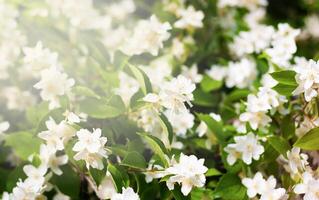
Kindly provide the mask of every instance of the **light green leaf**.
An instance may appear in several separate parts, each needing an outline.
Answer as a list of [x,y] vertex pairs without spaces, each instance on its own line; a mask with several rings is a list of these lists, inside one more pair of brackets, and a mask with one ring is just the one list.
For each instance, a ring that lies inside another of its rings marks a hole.
[[16,133],[11,133],[6,135],[4,139],[5,141],[5,145],[11,147],[16,155],[23,160],[27,160],[29,156],[33,154],[34,152],[38,152],[41,144],[41,140],[36,137],[32,134],[28,132],[14,132]]
[[293,92],[296,88],[296,86],[292,85],[287,85],[280,83],[278,84],[271,89],[273,89],[279,93],[279,94],[289,97],[290,95],[291,97]]
[[294,146],[299,147],[302,149],[307,150],[319,150],[319,127],[312,129],[303,136],[297,140]]
[[93,97],[97,99],[98,99],[102,98],[92,90],[91,89],[84,86],[75,86],[72,90],[72,92],[78,95],[86,96],[89,97]]
[[133,65],[129,64],[128,65],[128,66],[131,71],[136,79],[139,83],[142,90],[144,94],[145,95],[152,92],[152,87],[151,83],[149,79],[145,73],[144,71],[143,71],[139,68]]
[[154,136],[150,135],[146,133],[138,133],[141,137],[145,139],[148,144],[155,154],[159,156],[164,167],[168,167],[169,164],[166,158],[167,158],[166,156],[168,153],[166,148],[162,141],[157,138]]
[[160,119],[160,123],[162,127],[163,131],[167,136],[170,143],[172,143],[173,137],[173,129],[171,125],[166,116],[162,113],[161,113],[159,117]]
[[207,93],[207,92],[211,92],[210,91],[219,89],[222,86],[223,82],[221,81],[215,80],[206,75],[205,74],[200,84],[201,87],[203,91]]
[[145,169],[147,166],[147,164],[143,156],[140,154],[136,152],[129,152],[124,158],[121,163],[121,165],[122,165],[134,168]]
[[218,184],[215,191],[215,196],[218,198],[230,200],[244,200],[248,199],[246,193],[246,189],[242,184],[240,179],[237,175],[229,173],[224,175],[223,175]]

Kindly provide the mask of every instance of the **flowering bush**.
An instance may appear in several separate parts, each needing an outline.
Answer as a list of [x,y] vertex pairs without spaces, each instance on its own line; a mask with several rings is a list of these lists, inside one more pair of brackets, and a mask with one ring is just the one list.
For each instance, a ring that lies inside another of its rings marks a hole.
[[0,0],[0,101],[1,105],[0,122],[0,196],[3,200],[70,199],[151,200],[155,199],[230,200],[260,199],[265,200],[285,200],[292,199],[319,200],[319,64],[316,60],[319,56],[319,2],[314,0],[159,0]]

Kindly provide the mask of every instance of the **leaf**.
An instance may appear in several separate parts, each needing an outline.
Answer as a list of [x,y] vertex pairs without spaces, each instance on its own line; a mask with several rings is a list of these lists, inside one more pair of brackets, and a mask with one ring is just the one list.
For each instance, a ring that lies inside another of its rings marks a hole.
[[283,138],[278,136],[270,136],[272,137],[268,138],[268,141],[273,148],[278,152],[283,155],[286,156],[287,151],[291,149],[291,147],[289,143]]
[[13,150],[14,154],[18,156],[19,158],[23,160],[27,160],[29,156],[33,154],[34,152],[38,152],[41,144],[41,140],[36,137],[34,137],[32,133],[26,132],[14,132],[16,133],[11,133],[6,135],[4,141],[5,139],[5,145],[11,147]]
[[216,137],[220,144],[225,144],[226,135],[225,134],[223,130],[223,127],[221,123],[216,121],[212,117],[207,114],[197,114],[198,118],[202,121],[204,121],[206,125],[207,125],[209,129]]
[[110,172],[114,185],[118,193],[122,191],[122,187],[124,187],[126,186],[127,178],[127,174],[124,174],[123,171],[118,168],[119,167],[114,165],[110,163],[109,162],[107,170]]
[[63,166],[62,167],[63,174],[60,176],[54,175],[49,182],[57,186],[61,192],[71,197],[71,199],[79,199],[80,187],[81,181],[80,177],[70,166],[67,165]]
[[251,92],[249,90],[245,89],[238,89],[232,92],[225,98],[224,103],[226,104],[246,98]]
[[22,179],[26,178],[26,176],[23,170],[23,167],[25,167],[21,164],[12,171],[7,175],[8,177],[7,176],[6,187],[6,191],[12,191],[12,189],[16,186],[16,182],[17,183],[19,179],[20,179],[24,180]]
[[84,86],[75,86],[72,90],[72,92],[78,95],[86,96],[87,97],[93,97],[97,99],[98,99],[102,98],[92,90],[91,89]]
[[176,200],[190,200],[190,195],[186,196],[184,196],[181,192],[181,186],[177,185],[179,186],[175,185],[174,190],[172,190],[172,193],[175,199]]
[[246,189],[242,184],[240,179],[237,175],[229,173],[224,175],[223,175],[218,184],[215,190],[215,194],[217,198],[220,197],[221,199],[234,200],[241,200],[248,199],[246,193]]
[[290,70],[286,70],[284,71],[279,71],[271,73],[271,76],[277,81],[281,84],[286,85],[293,86],[297,86],[297,84],[295,78],[296,72]]
[[207,93],[206,93],[199,88],[196,88],[194,92],[193,91],[194,99],[193,103],[200,106],[210,107],[213,106],[217,106],[218,104],[218,96]]
[[129,152],[124,158],[121,163],[121,165],[122,165],[134,168],[145,169],[147,166],[147,164],[143,156],[140,154],[136,152]]
[[104,170],[99,170],[94,168],[90,168],[89,171],[90,174],[96,183],[97,185],[101,185],[100,184],[103,180],[106,174],[106,171]]
[[318,150],[319,148],[319,127],[312,129],[303,136],[297,140],[294,146],[299,147],[302,149],[307,150]]
[[166,134],[170,143],[172,143],[173,137],[174,136],[173,129],[169,121],[166,116],[162,113],[161,113],[159,117],[160,119],[160,123],[164,133]]
[[217,176],[222,175],[222,173],[216,169],[215,168],[212,168],[208,169],[208,170],[205,175],[206,177]]
[[280,84],[278,84],[271,89],[273,89],[279,93],[279,94],[289,97],[290,95],[291,97],[293,92],[296,88],[296,86],[292,85],[287,85],[279,83]]
[[293,119],[292,119],[290,115],[288,115],[284,117],[281,124],[281,132],[283,137],[287,139],[288,139],[292,138],[295,134],[295,123]]
[[168,157],[166,156],[168,153],[166,148],[162,141],[157,138],[154,136],[144,133],[138,133],[141,137],[145,139],[148,144],[149,144],[151,149],[152,149],[154,153],[160,157],[161,161],[164,166],[164,167],[168,167],[169,164],[166,158]]
[[116,96],[115,96],[109,101],[104,100],[106,99],[87,98],[81,101],[80,104],[80,110],[85,113],[86,113],[91,117],[99,119],[113,118],[118,116],[124,113],[125,111],[125,106],[120,97]]
[[131,71],[136,79],[139,83],[142,90],[144,94],[145,95],[152,92],[152,87],[151,83],[149,79],[145,73],[144,71],[143,71],[139,68],[133,65],[129,64],[128,65],[128,66]]
[[206,75],[205,74],[200,84],[202,90],[207,93],[207,92],[211,92],[210,91],[219,89],[222,86],[223,82],[221,81],[215,80]]

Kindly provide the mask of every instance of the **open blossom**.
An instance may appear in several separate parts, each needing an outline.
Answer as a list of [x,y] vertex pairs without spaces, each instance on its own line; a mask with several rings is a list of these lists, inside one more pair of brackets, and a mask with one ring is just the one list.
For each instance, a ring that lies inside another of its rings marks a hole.
[[185,29],[190,28],[200,28],[203,26],[203,22],[202,21],[204,18],[204,13],[201,11],[196,11],[194,7],[193,6],[189,6],[185,9],[181,8],[177,10],[176,15],[181,18],[179,20],[175,22],[174,26],[177,28]]
[[206,71],[207,75],[211,78],[215,80],[221,81],[222,80],[227,76],[227,67],[217,66],[219,65],[212,65],[210,69]]
[[111,199],[113,195],[117,194],[116,193],[116,190],[111,176],[107,171],[107,173],[98,187],[96,191],[97,196],[101,199]]
[[189,68],[185,66],[182,67],[182,75],[183,75],[187,78],[191,80],[195,83],[197,83],[201,82],[201,81],[203,77],[202,75],[198,73],[198,69],[197,65],[192,65],[191,68]]
[[134,12],[136,8],[133,0],[122,0],[120,1],[107,6],[106,10],[109,15],[114,19],[119,20],[123,20],[130,14]]
[[179,136],[184,137],[186,136],[187,130],[193,127],[195,118],[193,114],[191,114],[188,110],[184,110],[186,111],[176,114],[177,113],[172,113],[169,111],[165,112],[166,115],[173,128],[174,132]]
[[164,83],[159,95],[161,100],[161,105],[170,110],[177,113],[186,110],[185,103],[187,103],[190,105],[192,104],[189,102],[193,100],[193,96],[192,92],[196,89],[195,83],[194,85],[191,80],[181,75],[180,74],[177,78],[173,78],[171,81]]
[[319,192],[318,194],[319,188],[319,179],[317,179],[309,172],[304,172],[302,175],[302,182],[296,185],[294,189],[294,192],[297,194],[304,194],[303,200],[319,200]]
[[25,174],[26,174],[28,178],[24,181],[26,182],[30,182],[34,184],[41,185],[44,183],[45,179],[44,175],[46,174],[47,170],[46,166],[44,165],[42,165],[37,168],[32,165],[27,165],[23,167],[23,170]]
[[102,134],[101,129],[94,129],[93,132],[88,131],[90,130],[84,129],[80,129],[76,134],[78,138],[78,142],[74,145],[73,150],[77,152],[75,156],[74,157],[75,160],[84,160],[88,169],[91,165],[91,167],[99,169],[103,169],[104,167],[102,160],[103,158],[107,158],[106,149],[105,151],[104,147],[107,141],[107,138],[100,135]]
[[230,62],[228,66],[227,75],[225,82],[226,82],[226,86],[229,88],[233,87],[244,88],[249,86],[255,79],[257,75],[256,63],[252,60],[244,58],[238,62]]
[[266,112],[261,111],[257,112],[252,112],[249,111],[242,113],[239,118],[241,122],[248,122],[253,130],[257,130],[259,128],[263,128],[269,125],[269,124],[272,120],[271,119],[266,113]]
[[140,199],[137,193],[135,193],[133,189],[129,187],[128,188],[124,188],[123,186],[122,191],[122,193],[118,193],[112,196],[111,200],[140,200]]
[[33,75],[39,75],[42,70],[47,68],[54,67],[60,67],[58,61],[58,55],[56,52],[52,52],[48,49],[43,47],[42,41],[38,41],[35,47],[24,47],[23,50],[24,55],[23,61],[26,68],[31,71]]
[[53,148],[49,146],[42,144],[40,147],[40,151],[39,156],[41,160],[41,165],[44,165],[51,169],[54,173],[58,175],[62,175],[63,172],[62,171],[60,168],[61,165],[65,165],[68,161],[68,157],[67,155],[57,156],[56,153],[56,149]]
[[318,95],[319,81],[319,62],[315,62],[314,60],[310,60],[307,62],[299,63],[304,65],[299,65],[295,67],[296,75],[295,79],[298,84],[298,86],[293,93],[296,95],[303,93],[305,98],[305,100],[309,102],[310,100]]
[[259,195],[261,200],[280,200],[285,196],[286,190],[283,188],[275,188],[276,186],[276,179],[272,176],[271,176],[266,180],[263,178],[261,173],[257,172],[253,178],[246,178],[242,179],[243,186],[244,185],[247,189],[247,193],[248,197],[253,198],[258,194]]
[[225,148],[224,150],[228,153],[227,160],[230,165],[234,164],[238,158],[241,158],[247,165],[251,164],[253,159],[258,161],[261,155],[264,151],[264,147],[258,142],[258,138],[253,133],[249,133],[249,134],[242,136],[236,136],[234,137],[235,143],[228,144]]
[[48,129],[47,131],[43,131],[38,134],[39,135],[37,136],[46,141],[47,145],[54,149],[59,150],[63,150],[64,148],[64,144],[75,135],[75,129],[69,125],[64,121],[61,121],[58,125],[52,118],[48,118],[50,119],[45,122]]
[[136,26],[133,34],[126,43],[122,49],[123,52],[128,55],[138,55],[147,52],[151,53],[153,56],[157,56],[160,49],[163,48],[163,42],[169,39],[170,35],[168,31],[172,28],[168,22],[162,23],[159,21],[155,15],[152,15],[149,20],[140,20]]
[[41,194],[43,189],[42,185],[38,184],[36,183],[38,182],[28,181],[27,181],[28,179],[24,182],[20,180],[17,183],[17,185],[14,189],[13,187],[12,194],[10,195],[14,200],[37,199]]
[[171,175],[167,181],[167,185],[170,190],[174,190],[174,183],[182,184],[181,189],[182,193],[186,196],[189,194],[193,187],[203,187],[206,181],[205,175],[203,175],[207,172],[208,168],[204,166],[204,159],[198,159],[196,156],[192,155],[189,156],[182,154],[180,156],[179,162],[174,164],[170,167],[166,169],[166,172]]
[[286,171],[290,173],[293,178],[296,174],[297,176],[299,172],[303,172],[308,164],[308,155],[300,152],[301,151],[300,148],[296,147],[294,147],[291,149],[292,150],[287,152],[287,159],[282,157],[281,155],[280,159],[285,162],[284,167],[286,170]]
[[52,109],[56,108],[60,106],[59,100],[59,96],[65,95],[66,93],[70,91],[71,88],[74,84],[75,83],[73,79],[68,79],[68,75],[60,71],[56,68],[54,67],[50,67],[52,68],[45,69],[41,71],[41,80],[33,86],[37,89],[41,90],[40,94],[43,100],[48,101],[49,101],[49,108]]
[[133,95],[139,90],[139,83],[134,79],[125,73],[124,72],[120,72],[119,75],[119,80],[120,84],[119,87],[114,90],[115,93],[121,97],[126,105],[129,105],[130,100]]

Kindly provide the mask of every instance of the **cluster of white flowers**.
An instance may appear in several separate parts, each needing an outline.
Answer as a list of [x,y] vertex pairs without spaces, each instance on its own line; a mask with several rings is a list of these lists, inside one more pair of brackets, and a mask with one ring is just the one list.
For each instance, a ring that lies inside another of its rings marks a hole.
[[88,131],[90,130],[84,129],[80,129],[76,134],[78,138],[78,142],[74,145],[73,150],[77,152],[75,156],[74,157],[75,160],[83,160],[86,162],[86,166],[89,170],[89,167],[96,168],[101,170],[105,167],[104,166],[102,158],[107,158],[107,153],[104,147],[107,141],[107,138],[100,135],[102,133],[101,129],[94,129],[93,132]]
[[264,147],[260,144],[257,137],[252,133],[248,133],[247,135],[241,136],[236,136],[234,137],[235,143],[228,144],[224,149],[228,154],[227,158],[227,162],[231,165],[232,165],[236,162],[238,158],[241,158],[247,165],[251,164],[253,159],[255,160],[259,160],[260,156],[264,151]]
[[246,8],[250,10],[256,9],[258,7],[262,6],[266,6],[268,5],[268,1],[266,0],[232,0],[219,0],[218,2],[218,6],[219,8],[232,7],[242,7]]
[[147,52],[151,53],[153,56],[157,56],[161,48],[163,48],[163,42],[169,39],[170,35],[168,31],[172,28],[168,22],[161,23],[155,15],[152,15],[149,20],[140,20],[137,24],[134,30],[133,34],[126,42],[122,48],[123,52],[128,55],[138,55]]
[[4,88],[2,92],[1,92],[3,96],[6,100],[6,105],[9,110],[18,110],[22,111],[27,109],[28,107],[32,106],[36,103],[36,99],[34,95],[33,95],[28,91],[23,91],[19,88],[15,86],[9,86],[5,88]]
[[252,60],[250,59],[244,58],[237,62],[229,62],[227,67],[217,66],[212,66],[211,69],[210,69],[206,71],[207,75],[216,80],[221,80],[225,79],[226,86],[230,88],[234,87],[243,88],[250,86],[255,79],[257,75],[256,63]]
[[247,189],[247,194],[249,198],[253,198],[257,195],[260,195],[260,200],[278,200],[287,199],[286,192],[287,191],[283,188],[276,188],[277,180],[272,176],[271,176],[267,178],[269,179],[265,180],[260,172],[257,172],[254,176],[253,178],[246,178],[242,179],[243,186],[244,185]]
[[315,62],[314,60],[308,60],[310,61],[305,60],[301,59],[303,60],[299,60],[299,62],[296,62],[295,72],[297,73],[295,79],[296,77],[296,82],[298,83],[298,87],[292,92],[296,95],[300,94],[304,94],[305,100],[308,102],[313,98],[318,96],[319,76],[319,62]]

